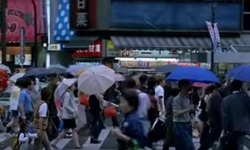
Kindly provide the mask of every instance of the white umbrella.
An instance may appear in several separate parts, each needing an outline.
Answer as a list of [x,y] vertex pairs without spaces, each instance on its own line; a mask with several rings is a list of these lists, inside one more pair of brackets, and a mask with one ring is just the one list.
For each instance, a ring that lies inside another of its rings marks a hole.
[[99,66],[92,67],[88,69],[81,74],[78,79],[78,90],[79,90],[88,95],[103,93],[110,87],[115,83],[115,71],[103,65],[101,65]]
[[56,101],[60,101],[62,104],[62,98],[66,92],[68,88],[72,86],[77,80],[73,78],[74,79],[63,79],[63,80],[56,89],[54,96],[55,100]]
[[15,82],[16,82],[16,80],[23,77],[25,73],[18,73],[16,74],[15,74],[9,78],[10,81]]
[[6,72],[10,74],[11,72],[10,68],[8,66],[1,64],[0,65],[0,70],[3,70],[8,71]]

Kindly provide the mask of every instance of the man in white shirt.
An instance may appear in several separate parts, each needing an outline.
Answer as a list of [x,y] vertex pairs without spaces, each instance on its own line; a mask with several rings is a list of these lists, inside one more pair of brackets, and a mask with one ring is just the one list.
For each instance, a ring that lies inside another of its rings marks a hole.
[[12,129],[13,126],[14,130],[17,130],[18,121],[17,116],[18,118],[18,107],[19,99],[21,91],[20,84],[21,80],[17,80],[14,87],[13,87],[10,98],[10,109],[12,116],[11,116],[12,118],[10,122],[6,125],[7,127],[6,132],[9,133]]
[[163,87],[165,83],[162,77],[160,76],[159,75],[156,79],[157,83],[157,85],[155,89],[155,92],[158,105],[159,110],[161,114],[164,114],[165,113],[164,100],[164,91]]
[[140,90],[136,88],[136,81],[132,78],[130,78],[125,81],[126,85],[126,90],[133,90],[137,92],[138,94],[139,100],[139,104],[138,108],[137,113],[139,117],[142,121],[145,133],[145,135],[147,135],[150,128],[150,122],[148,120],[148,111],[150,107],[150,101],[149,96],[145,93],[141,92]]

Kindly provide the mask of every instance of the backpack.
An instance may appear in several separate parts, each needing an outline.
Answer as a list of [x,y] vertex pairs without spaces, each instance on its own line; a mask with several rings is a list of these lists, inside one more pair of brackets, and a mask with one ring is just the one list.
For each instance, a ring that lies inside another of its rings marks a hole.
[[[19,137],[21,133],[18,133],[18,135],[14,136],[12,140],[11,145],[12,150],[19,150],[21,145],[19,141]],[[23,135],[26,137],[26,134]]]

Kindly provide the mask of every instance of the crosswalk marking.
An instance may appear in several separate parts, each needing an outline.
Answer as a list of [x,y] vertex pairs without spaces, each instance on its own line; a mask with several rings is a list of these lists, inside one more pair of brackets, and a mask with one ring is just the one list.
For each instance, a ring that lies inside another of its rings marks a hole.
[[[100,150],[110,150],[112,149],[107,149],[103,148],[101,149],[101,147],[103,144],[106,138],[111,135],[109,133],[111,132],[112,128],[107,128],[102,130],[99,136],[99,140],[102,142],[98,144],[91,144],[90,142],[90,138],[88,138],[86,142],[81,146],[83,146],[83,150]],[[57,145],[58,148],[62,150],[65,148],[68,143],[72,141],[72,138],[62,138]],[[0,133],[0,141],[3,145],[7,139],[8,140],[13,137],[9,134],[4,133]],[[155,150],[162,150],[163,146],[163,142],[158,142],[160,143],[155,144]],[[193,139],[196,149],[199,147],[199,140],[197,139]],[[12,150],[11,146],[9,146],[5,148],[0,148],[2,150]],[[112,144],[116,144],[116,141],[112,142],[114,143],[109,143]],[[249,150],[249,149],[245,147],[244,150]],[[175,150],[174,148],[170,148],[170,150]],[[73,146],[70,150],[74,150]],[[250,139],[247,139],[248,143],[249,142],[248,140]],[[51,144],[53,142],[52,140]],[[68,148],[67,150],[69,150]]]
[[[58,142],[56,146],[60,149],[62,149],[73,139],[71,138],[64,138],[62,139]],[[51,143],[51,144],[55,141],[53,141],[49,143]]]
[[99,150],[101,147],[104,141],[108,136],[112,128],[111,127],[104,129],[103,129],[100,134],[98,138],[101,142],[102,143],[96,144],[91,144],[90,142],[90,138],[88,138],[88,139],[83,145],[83,149],[84,149]]
[[8,139],[12,137],[13,137],[13,136],[7,133],[4,132],[0,134],[0,143],[3,142]]

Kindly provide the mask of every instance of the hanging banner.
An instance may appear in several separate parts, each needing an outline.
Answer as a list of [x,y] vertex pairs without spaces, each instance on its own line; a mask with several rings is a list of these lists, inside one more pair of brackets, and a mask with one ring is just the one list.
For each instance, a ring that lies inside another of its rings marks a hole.
[[213,45],[213,51],[216,52],[220,52],[222,51],[220,37],[218,28],[217,23],[214,23],[212,26],[212,23],[207,21],[206,22],[206,23],[210,37],[212,41]]
[[214,23],[214,29],[213,27],[214,31],[215,40],[214,43],[215,41],[215,46],[216,52],[222,52],[221,42],[220,37],[219,31],[217,23]]
[[[25,28],[26,34],[24,38],[26,42],[34,42],[34,17],[35,19],[34,12],[34,8],[32,4],[31,0],[7,0],[6,20],[7,22],[6,41],[9,42],[20,42],[20,31],[23,26]],[[41,21],[42,23],[41,14],[41,9],[40,4],[41,6],[40,0],[35,0],[37,16],[37,25],[38,33],[41,33]],[[0,41],[2,40],[0,35]],[[40,40],[40,38],[37,39]]]

